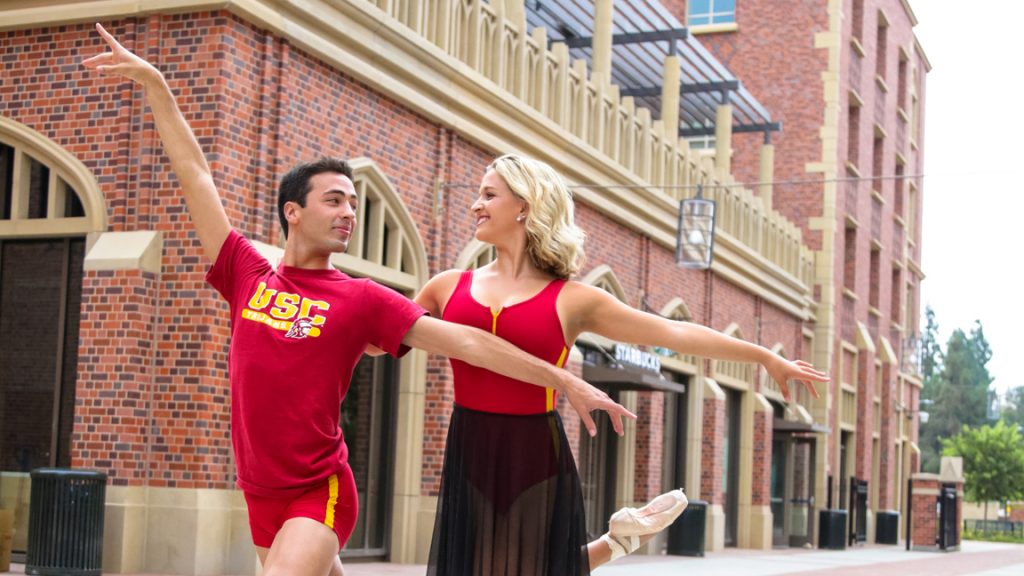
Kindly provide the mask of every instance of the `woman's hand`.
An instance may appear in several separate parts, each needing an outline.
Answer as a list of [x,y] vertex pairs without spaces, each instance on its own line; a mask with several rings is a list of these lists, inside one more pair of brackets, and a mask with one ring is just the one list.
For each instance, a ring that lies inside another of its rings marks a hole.
[[831,379],[823,372],[817,370],[808,362],[801,360],[790,361],[776,354],[772,354],[772,356],[764,365],[768,373],[779,385],[784,398],[788,402],[791,398],[788,384],[789,380],[796,380],[802,383],[814,398],[819,398],[819,394],[812,383],[817,382],[827,382]]

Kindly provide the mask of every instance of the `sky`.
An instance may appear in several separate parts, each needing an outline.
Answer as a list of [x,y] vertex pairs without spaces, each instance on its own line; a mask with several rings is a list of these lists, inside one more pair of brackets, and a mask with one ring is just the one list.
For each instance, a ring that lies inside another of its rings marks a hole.
[[[1019,250],[1024,244],[1013,232],[1024,230],[1024,114],[1017,108],[1024,97],[1024,69],[1020,65],[1024,2],[1013,0],[973,0],[970,4],[949,0],[909,0],[919,22],[914,30],[933,67],[926,79],[924,157],[922,267],[927,276],[922,285],[922,321],[925,304],[934,308],[943,346],[954,329],[970,330],[976,320],[980,320],[994,356],[987,366],[998,391],[1024,385],[1024,374],[1012,364],[1014,356],[1024,351],[1024,315],[1013,301],[1022,291]],[[987,16],[973,21],[970,14]]]

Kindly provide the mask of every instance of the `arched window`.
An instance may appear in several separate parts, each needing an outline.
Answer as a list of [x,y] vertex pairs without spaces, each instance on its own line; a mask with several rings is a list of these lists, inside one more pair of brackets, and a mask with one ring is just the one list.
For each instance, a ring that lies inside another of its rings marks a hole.
[[341,269],[359,276],[369,277],[410,294],[419,288],[426,280],[427,269],[425,255],[415,223],[391,184],[372,160],[358,157],[350,162],[353,169],[353,180],[358,197],[357,227],[349,242],[348,252],[341,254],[335,254],[332,258],[332,263]]
[[610,266],[602,264],[594,268],[583,277],[580,281],[585,284],[589,284],[604,290],[615,296],[618,300],[626,302],[625,292],[621,284]]
[[39,133],[17,122],[0,116],[0,238],[23,238],[80,235],[104,230],[106,226],[106,210],[99,188],[90,171],[75,157]]
[[496,258],[496,251],[494,246],[476,239],[472,239],[462,251],[456,261],[455,267],[462,270],[478,269],[491,262]]
[[[692,315],[688,307],[681,298],[675,297],[668,302],[659,312],[661,316],[675,321],[688,322],[692,321]],[[665,351],[671,357],[677,359],[694,368],[698,366],[699,360],[695,355],[688,355],[678,354],[673,351]]]
[[[750,389],[752,385],[756,366],[746,362],[717,360],[711,360],[710,365],[710,376],[721,384],[745,390]],[[741,339],[746,339],[738,324],[733,322],[722,333]]]

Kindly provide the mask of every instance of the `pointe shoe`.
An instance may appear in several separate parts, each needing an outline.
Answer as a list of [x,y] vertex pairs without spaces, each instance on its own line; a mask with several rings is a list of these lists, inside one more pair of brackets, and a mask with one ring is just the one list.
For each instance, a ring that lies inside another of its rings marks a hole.
[[621,509],[612,515],[609,522],[609,533],[615,536],[638,536],[660,532],[671,524],[684,510],[689,502],[682,490],[678,489],[661,495],[657,497],[645,506],[639,509],[627,507]]
[[654,534],[667,528],[686,508],[688,500],[680,488],[661,495],[640,509],[628,507],[623,508],[613,514],[609,521],[609,531],[601,537],[608,545],[612,553],[612,561],[631,553],[639,547],[640,536]]

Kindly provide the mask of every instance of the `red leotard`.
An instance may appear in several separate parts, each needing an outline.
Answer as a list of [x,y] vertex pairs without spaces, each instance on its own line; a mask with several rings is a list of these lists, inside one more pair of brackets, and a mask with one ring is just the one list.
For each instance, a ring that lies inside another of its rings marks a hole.
[[[491,332],[515,345],[530,354],[560,367],[564,365],[568,352],[556,307],[556,300],[565,280],[554,280],[534,296],[524,301],[507,306],[496,312],[475,300],[471,293],[473,271],[465,271],[462,275],[442,314],[444,320],[475,327]],[[534,385],[486,370],[451,358],[454,377],[455,404],[478,411],[511,414],[533,414],[553,411],[556,399],[554,390]]]

